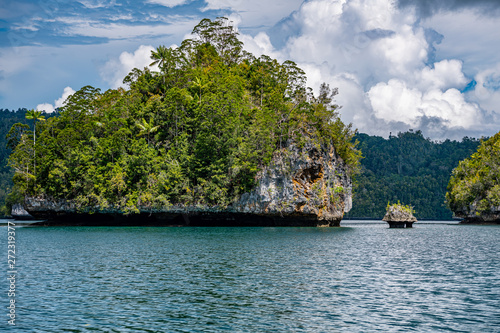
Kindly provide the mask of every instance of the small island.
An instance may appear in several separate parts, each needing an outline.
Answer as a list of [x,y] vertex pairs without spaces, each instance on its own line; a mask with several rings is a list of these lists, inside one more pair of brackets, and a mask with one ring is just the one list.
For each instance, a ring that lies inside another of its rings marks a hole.
[[412,206],[401,204],[398,200],[398,204],[392,204],[392,205],[388,203],[387,207],[387,211],[383,219],[385,221],[389,223],[390,228],[412,228],[413,223],[418,222],[414,214],[415,212]]
[[500,133],[498,133],[487,140],[483,141],[474,154],[470,157],[460,162],[458,166],[453,170],[448,186],[448,191],[446,197],[449,208],[453,211],[456,218],[460,218],[463,224],[500,224]]
[[85,86],[69,97],[54,117],[45,120],[37,110],[28,113],[34,124],[33,132],[27,125],[15,124],[9,133],[9,142],[14,150],[8,161],[15,171],[12,197],[34,217],[69,225],[211,225],[338,226],[344,214],[351,206],[351,175],[357,170],[361,153],[356,148],[352,126],[343,123],[334,100],[338,91],[322,83],[317,96],[307,87],[304,71],[291,61],[280,62],[265,55],[257,57],[245,51],[236,31],[227,17],[214,20],[204,19],[192,31],[193,38],[184,40],[179,47],[160,46],[151,53],[151,66],[134,70],[122,80],[127,88],[110,89],[104,92],[90,86]]

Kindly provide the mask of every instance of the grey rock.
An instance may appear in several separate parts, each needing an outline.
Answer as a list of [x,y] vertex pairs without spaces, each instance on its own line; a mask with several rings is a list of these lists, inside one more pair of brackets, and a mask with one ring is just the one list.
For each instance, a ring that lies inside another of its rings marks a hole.
[[417,221],[416,217],[410,212],[402,209],[398,206],[390,206],[387,211],[384,217],[383,216],[383,220],[389,223],[390,228],[412,228],[413,223]]
[[283,216],[309,216],[317,220],[319,225],[338,225],[344,214],[352,208],[352,186],[347,167],[343,161],[336,153],[333,146],[325,147],[318,147],[308,142],[302,149],[292,144],[286,148],[276,152],[270,165],[259,172],[257,176],[258,180],[257,185],[251,193],[246,193],[231,207],[237,212]]
[[453,211],[456,218],[463,219],[462,223],[479,224],[483,223],[492,224],[500,224],[500,206],[491,206],[488,211],[479,211],[477,207],[478,207],[478,200],[473,201],[469,207],[464,207],[460,210]]
[[388,210],[383,218],[383,221],[390,222],[417,222],[417,221],[416,217],[411,213],[400,209],[394,206],[390,206]]
[[15,204],[12,206],[11,215],[14,219],[24,220],[28,220],[33,219],[33,216],[29,214],[21,204]]

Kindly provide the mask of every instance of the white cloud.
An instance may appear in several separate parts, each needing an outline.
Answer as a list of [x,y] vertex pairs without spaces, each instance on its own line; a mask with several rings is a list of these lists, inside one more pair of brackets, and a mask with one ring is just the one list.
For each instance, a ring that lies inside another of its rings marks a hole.
[[[122,86],[122,82],[124,78],[132,69],[137,68],[142,69],[149,66],[152,61],[150,57],[151,53],[154,49],[151,45],[142,45],[132,53],[126,52],[121,53],[118,59],[113,59],[107,62],[101,70],[101,76],[112,88],[116,88]],[[153,70],[158,70],[158,68],[153,68]]]
[[[386,136],[392,131],[406,130],[410,128],[419,129],[434,138],[443,138],[444,134],[459,139],[468,133],[477,133],[486,122],[498,119],[497,115],[483,112],[486,105],[493,110],[500,105],[500,67],[495,71],[485,71],[476,77],[476,94],[481,92],[483,97],[470,98],[470,93],[461,92],[470,80],[464,69],[465,65],[462,59],[454,57],[441,58],[431,64],[436,40],[429,40],[426,29],[431,28],[435,22],[429,19],[423,23],[412,8],[399,9],[392,0],[312,0],[303,3],[299,10],[288,17],[276,31],[294,32],[280,49],[276,49],[267,35],[257,35],[252,39],[246,38],[245,43],[249,49],[272,53],[279,59],[291,59],[306,71],[309,85],[317,90],[322,81],[339,88],[338,104],[342,105],[342,119],[350,121],[362,132]],[[488,81],[488,77],[495,77],[494,82],[499,82],[497,90],[482,87],[482,83]],[[498,24],[498,20],[489,19],[485,24],[489,27]],[[495,41],[497,37],[480,36],[482,40]],[[455,20],[452,25],[457,28],[458,22],[455,13],[449,16]],[[494,134],[488,126],[489,135]],[[470,55],[476,50],[469,50]]]
[[92,9],[100,8],[104,8],[116,5],[116,3],[115,1],[111,1],[91,0],[81,0],[77,2],[79,2],[87,8]]
[[272,44],[268,35],[264,32],[260,32],[254,37],[248,35],[242,34],[238,37],[244,44],[245,49],[249,52],[253,54],[254,56],[258,57],[262,55],[267,55],[273,58],[280,58],[281,54],[275,50]]
[[108,38],[115,39],[136,38],[146,36],[154,36],[159,34],[159,26],[145,25],[133,25],[113,23],[102,23],[86,21],[85,20],[78,24],[74,24],[64,32],[68,35]]
[[55,111],[55,109],[64,106],[66,99],[70,96],[75,93],[75,90],[68,86],[69,87],[65,87],[63,91],[62,96],[54,101],[54,104],[47,103],[39,104],[36,106],[36,110],[40,111],[44,111],[50,113]]
[[433,69],[427,66],[421,71],[415,74],[416,84],[421,90],[436,89],[445,90],[451,88],[464,88],[468,81],[462,70],[462,62],[455,59],[443,60],[434,64]]
[[[177,36],[180,38],[184,35],[186,31],[190,31],[198,22],[198,19],[190,16],[180,16],[176,15],[164,16],[153,14],[149,17],[154,20],[156,24],[147,24],[148,19],[136,25],[127,23],[105,22],[83,18],[67,17],[62,16],[57,18],[57,23],[62,23],[68,26],[62,33],[68,36],[81,36],[113,39],[117,40],[147,38],[151,38],[160,36],[171,35]],[[158,24],[159,20],[163,24]]]
[[375,116],[388,122],[402,122],[407,124],[412,127],[418,127],[422,118],[429,118],[438,119],[448,127],[459,127],[465,129],[473,128],[482,123],[482,112],[476,104],[466,102],[463,94],[455,88],[451,88],[445,91],[437,89],[433,89],[423,93],[419,89],[408,87],[405,82],[397,79],[392,79],[387,83],[379,83],[370,89],[368,94]]
[[408,88],[404,82],[397,79],[392,79],[387,83],[379,83],[370,89],[368,93],[369,98],[375,114],[378,118],[383,119],[388,122],[395,121],[393,122],[400,121],[406,123],[412,126],[416,125],[416,118],[423,115],[422,114],[419,109],[422,98],[422,93],[416,89]]
[[148,3],[157,4],[167,7],[173,7],[185,4],[189,2],[191,0],[149,0],[145,1]]
[[53,105],[49,103],[42,103],[44,104],[39,104],[36,106],[36,110],[40,111],[44,111],[48,113],[51,113],[55,111],[54,105]]
[[500,113],[499,111],[500,101],[500,62],[495,67],[479,72],[475,77],[476,84],[475,89],[469,92],[468,94],[471,99],[479,103],[486,111],[490,112],[497,111],[496,113]]
[[68,86],[69,87],[65,87],[62,95],[59,99],[55,100],[55,108],[61,107],[64,106],[65,102],[69,96],[70,96],[76,92],[75,90]]
[[427,58],[427,42],[426,42],[423,29],[418,29],[406,24],[399,27],[395,33],[391,37],[383,38],[374,43],[375,52],[379,53],[383,55],[380,59],[390,74],[397,77],[409,75],[414,68],[420,68]]

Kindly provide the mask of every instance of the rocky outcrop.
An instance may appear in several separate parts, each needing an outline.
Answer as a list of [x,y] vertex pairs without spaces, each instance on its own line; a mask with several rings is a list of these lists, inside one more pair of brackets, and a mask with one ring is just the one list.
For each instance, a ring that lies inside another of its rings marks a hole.
[[29,220],[33,219],[33,216],[29,214],[21,204],[15,204],[12,206],[11,215],[12,217],[17,220]]
[[476,200],[467,209],[466,207],[461,210],[454,211],[454,217],[458,218],[463,220],[459,223],[466,224],[500,224],[500,206],[491,206],[488,211],[479,211],[477,207],[478,207],[478,200]]
[[326,146],[318,146],[307,142],[302,149],[293,144],[275,153],[269,166],[262,169],[257,175],[257,184],[251,192],[243,194],[237,201],[227,207],[189,206],[173,206],[157,209],[141,208],[139,214],[124,214],[121,210],[92,208],[93,214],[83,212],[72,203],[64,200],[49,200],[45,198],[27,198],[25,204],[29,213],[36,217],[53,221],[62,221],[66,224],[88,224],[151,225],[236,226],[339,226],[344,213],[349,211],[352,205],[352,185],[347,166],[336,153],[332,145]]
[[418,221],[415,216],[414,216],[410,207],[405,207],[401,205],[397,204],[398,205],[392,205],[387,207],[387,211],[384,217],[383,216],[383,220],[389,223],[390,228],[412,228],[413,223]]
[[292,218],[297,217],[315,220],[317,225],[338,226],[345,212],[349,211],[352,206],[352,185],[346,165],[337,155],[333,147],[318,147],[308,143],[302,150],[294,144],[276,153],[270,165],[259,172],[258,177],[258,184],[252,192],[244,194],[238,202],[233,205],[232,210],[242,213]]

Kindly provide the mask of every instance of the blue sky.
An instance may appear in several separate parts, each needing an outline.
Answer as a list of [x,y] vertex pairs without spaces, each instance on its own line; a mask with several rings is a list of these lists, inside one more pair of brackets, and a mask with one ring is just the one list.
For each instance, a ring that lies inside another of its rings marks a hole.
[[68,95],[86,85],[105,89],[118,87],[126,74],[134,67],[142,68],[150,63],[149,56],[152,49],[160,45],[179,45],[201,19],[227,15],[233,20],[247,49],[257,55],[266,54],[283,61],[289,59],[298,63],[307,73],[309,86],[317,89],[322,81],[339,88],[338,103],[342,105],[342,118],[363,132],[383,136],[410,129],[421,129],[425,135],[435,139],[490,136],[500,130],[500,4],[497,0],[394,1],[390,0],[198,0],[166,0],[124,1],[85,0],[77,1],[56,0],[16,1],[0,0],[0,108],[16,109],[20,107],[50,110],[63,104]]

